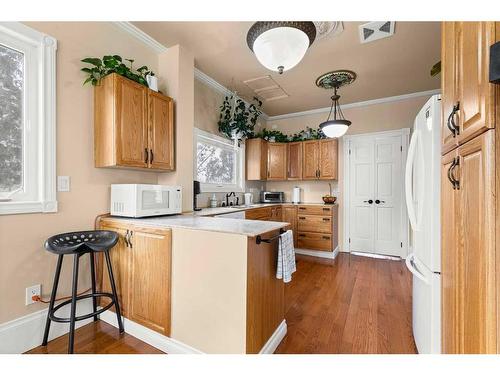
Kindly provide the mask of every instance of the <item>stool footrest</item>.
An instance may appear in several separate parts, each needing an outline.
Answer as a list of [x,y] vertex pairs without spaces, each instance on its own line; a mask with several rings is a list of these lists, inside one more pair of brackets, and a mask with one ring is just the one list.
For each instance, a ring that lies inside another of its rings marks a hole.
[[[100,292],[94,293],[77,296],[76,298],[77,302],[79,300],[95,297],[106,297],[111,298],[111,302],[107,305],[103,307],[95,312],[88,313],[88,314],[75,317],[74,321],[79,321],[87,319],[98,315],[102,313],[110,308],[115,304],[113,300],[113,294],[109,293]],[[52,311],[49,312],[48,317],[51,321],[62,323],[67,323],[71,322],[71,318],[66,318],[56,317],[54,314],[57,310],[66,305],[71,304],[72,300],[70,299],[54,307]]]

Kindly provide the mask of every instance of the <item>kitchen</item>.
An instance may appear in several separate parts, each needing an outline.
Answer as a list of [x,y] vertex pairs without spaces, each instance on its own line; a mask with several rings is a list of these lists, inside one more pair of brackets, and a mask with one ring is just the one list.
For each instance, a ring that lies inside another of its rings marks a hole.
[[[288,27],[256,22],[141,22],[1,22],[0,45],[9,57],[30,47],[12,42],[17,34],[36,40],[45,52],[46,82],[53,82],[52,101],[42,102],[47,114],[45,145],[22,154],[25,164],[43,154],[38,178],[21,180],[36,181],[43,197],[35,206],[23,202],[16,186],[0,200],[0,249],[20,249],[21,257],[5,254],[1,273],[7,301],[0,310],[0,353],[159,353],[255,354],[498,353],[498,284],[495,233],[495,122],[498,117],[498,89],[494,69],[500,28],[497,22],[300,22],[307,46],[295,67],[265,64],[269,56],[259,54],[258,39],[268,31]],[[223,35],[235,53],[236,62],[218,59],[230,47],[206,46],[204,35]],[[112,246],[91,248],[92,237],[72,238],[82,234],[116,233]],[[94,43],[82,44],[81,28],[96,38]],[[100,69],[124,65],[130,76]],[[388,61],[376,56],[393,56],[391,74],[384,74]],[[339,61],[332,63],[325,58],[341,51]],[[472,68],[480,78],[480,85],[467,74]],[[466,59],[472,54],[480,56],[478,66]]]

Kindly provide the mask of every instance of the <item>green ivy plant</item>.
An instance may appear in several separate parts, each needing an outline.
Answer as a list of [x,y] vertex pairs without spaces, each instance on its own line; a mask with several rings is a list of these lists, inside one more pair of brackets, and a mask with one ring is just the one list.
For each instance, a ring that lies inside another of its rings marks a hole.
[[287,135],[278,130],[270,130],[264,129],[260,132],[256,134],[252,134],[251,138],[261,138],[267,140],[267,141],[283,143],[309,140],[322,139],[326,138],[326,137],[319,127],[317,130],[306,126],[306,129],[292,135]]
[[261,114],[262,101],[255,97],[253,99],[253,103],[247,104],[241,99],[232,95],[225,97],[220,108],[220,114],[218,124],[219,132],[231,139],[235,138],[239,140],[252,137],[258,118]]
[[125,64],[121,56],[117,55],[106,55],[101,58],[89,57],[83,59],[80,61],[91,65],[91,67],[85,67],[80,70],[84,72],[88,75],[83,84],[91,83],[94,86],[99,85],[101,80],[106,76],[112,73],[115,73],[139,83],[147,87],[148,85],[146,78],[149,75],[154,76],[154,73],[146,66],[142,66],[134,71],[133,68],[133,64],[134,60],[130,59],[124,59],[130,63],[130,67]]

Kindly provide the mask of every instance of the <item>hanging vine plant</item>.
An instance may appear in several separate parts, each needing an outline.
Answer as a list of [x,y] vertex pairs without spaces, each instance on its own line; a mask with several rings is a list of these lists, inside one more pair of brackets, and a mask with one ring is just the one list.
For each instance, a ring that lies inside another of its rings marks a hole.
[[263,129],[260,133],[254,134],[249,138],[261,138],[271,142],[277,142],[282,143],[302,141],[309,140],[322,139],[326,138],[323,132],[319,129],[315,129],[308,127],[305,129],[292,135],[287,135],[278,130],[271,130]]
[[218,123],[218,128],[220,133],[224,134],[227,138],[240,140],[248,138],[253,136],[255,127],[257,123],[258,118],[261,114],[262,101],[255,97],[253,99],[253,103],[247,104],[241,99],[233,95],[225,96],[224,100],[220,108],[221,110]]

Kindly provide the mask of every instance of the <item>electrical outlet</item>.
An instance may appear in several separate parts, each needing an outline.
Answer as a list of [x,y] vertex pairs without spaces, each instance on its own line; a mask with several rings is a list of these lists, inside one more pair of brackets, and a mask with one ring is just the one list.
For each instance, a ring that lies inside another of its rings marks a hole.
[[26,289],[26,305],[29,305],[34,303],[36,302],[32,300],[32,297],[37,295],[41,297],[41,286],[39,283],[38,285],[34,285],[27,288]]
[[69,192],[70,190],[70,177],[68,176],[57,176],[57,190],[60,192]]

